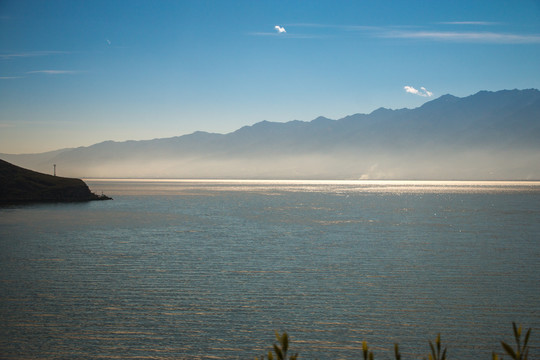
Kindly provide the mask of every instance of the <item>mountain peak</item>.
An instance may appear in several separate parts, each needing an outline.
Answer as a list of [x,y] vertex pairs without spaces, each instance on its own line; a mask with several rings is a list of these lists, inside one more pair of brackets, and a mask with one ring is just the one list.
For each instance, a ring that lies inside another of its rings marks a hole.
[[450,94],[446,94],[439,97],[438,100],[443,101],[449,102],[450,101],[454,101],[460,98]]
[[326,123],[333,120],[330,119],[323,116],[320,116],[310,122],[314,124],[322,123]]
[[392,110],[384,107],[379,107],[379,108],[371,112],[370,115],[377,115],[384,114],[392,112]]
[[449,94],[445,94],[433,100],[429,101],[425,103],[421,106],[418,108],[424,110],[428,109],[441,108],[441,107],[445,108],[449,106],[451,107],[452,106],[461,100],[461,98]]

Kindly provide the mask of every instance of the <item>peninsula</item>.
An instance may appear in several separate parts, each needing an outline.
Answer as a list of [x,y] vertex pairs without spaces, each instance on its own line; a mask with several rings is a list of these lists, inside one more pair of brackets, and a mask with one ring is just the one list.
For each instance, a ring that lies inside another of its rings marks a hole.
[[110,200],[111,198],[104,195],[97,195],[92,193],[84,181],[74,178],[67,178],[49,175],[33,171],[19,167],[0,159],[0,204],[13,204],[37,202],[82,202],[96,200]]

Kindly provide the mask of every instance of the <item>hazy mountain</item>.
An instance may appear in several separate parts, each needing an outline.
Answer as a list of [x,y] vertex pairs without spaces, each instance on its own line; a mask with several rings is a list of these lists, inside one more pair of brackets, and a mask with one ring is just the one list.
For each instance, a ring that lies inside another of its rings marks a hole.
[[233,178],[392,179],[540,179],[540,90],[483,91],[464,98],[444,95],[417,108],[393,110],[381,108],[369,114],[356,114],[337,120],[320,117],[309,122],[297,121],[278,123],[264,121],[228,134],[216,134],[200,132],[178,137],[140,141],[115,142],[108,141],[91,146],[33,155],[0,155],[5,160],[39,171],[51,172],[53,162],[61,175],[81,177],[168,177],[191,178]]

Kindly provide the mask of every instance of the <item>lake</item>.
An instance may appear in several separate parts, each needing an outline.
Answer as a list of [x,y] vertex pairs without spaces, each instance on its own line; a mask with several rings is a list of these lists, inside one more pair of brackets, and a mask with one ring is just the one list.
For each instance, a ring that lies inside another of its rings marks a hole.
[[393,344],[398,341],[404,359],[428,357],[428,340],[434,340],[439,332],[452,359],[491,359],[492,350],[502,354],[500,340],[512,343],[512,321],[533,328],[530,358],[540,357],[540,182],[289,181],[177,180],[86,180],[92,190],[112,196],[115,200],[68,204],[38,204],[0,208],[0,359],[250,359],[267,353],[275,341],[274,330],[287,331],[291,338],[291,350],[304,359],[361,359],[362,340],[367,340],[377,359],[392,358]]

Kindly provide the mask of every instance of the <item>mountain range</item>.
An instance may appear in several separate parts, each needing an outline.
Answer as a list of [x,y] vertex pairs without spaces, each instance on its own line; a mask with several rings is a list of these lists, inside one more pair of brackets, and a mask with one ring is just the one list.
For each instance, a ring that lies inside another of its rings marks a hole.
[[417,108],[395,110],[380,108],[369,114],[354,114],[335,121],[321,116],[309,122],[295,120],[284,123],[263,121],[227,134],[196,132],[188,135],[152,140],[119,142],[107,141],[87,147],[73,148],[38,154],[0,154],[1,159],[38,171],[51,172],[54,163],[62,176],[119,178],[218,178],[285,179],[422,179],[445,180],[515,180],[540,179],[540,91],[536,89],[523,90],[481,91],[473,95],[461,98],[446,94]]

